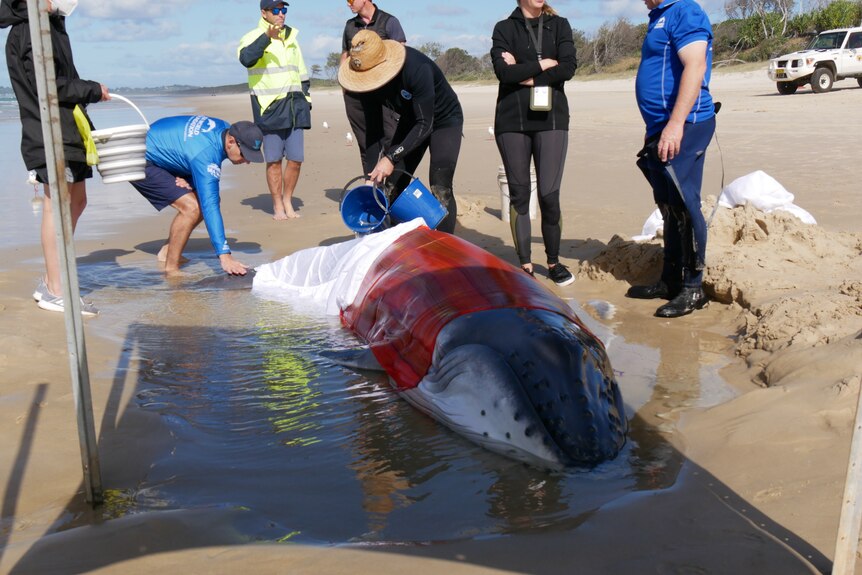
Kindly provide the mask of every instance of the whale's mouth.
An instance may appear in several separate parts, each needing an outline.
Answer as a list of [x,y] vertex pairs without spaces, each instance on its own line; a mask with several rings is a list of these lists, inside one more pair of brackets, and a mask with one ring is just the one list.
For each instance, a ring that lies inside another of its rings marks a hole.
[[518,450],[530,453],[551,466],[591,466],[615,457],[624,444],[627,426],[621,397],[603,349],[591,336],[563,316],[542,310],[500,309],[465,315],[447,325],[438,337],[433,367],[415,392],[405,393],[405,398],[444,421],[469,438],[495,451]]

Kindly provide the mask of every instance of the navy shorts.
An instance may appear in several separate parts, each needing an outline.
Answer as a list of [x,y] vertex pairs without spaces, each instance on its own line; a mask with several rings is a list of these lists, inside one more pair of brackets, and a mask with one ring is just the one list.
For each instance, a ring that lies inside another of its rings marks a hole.
[[263,146],[265,163],[280,162],[283,157],[291,161],[302,163],[304,160],[304,129],[283,129],[264,133]]
[[[67,183],[83,182],[87,179],[92,178],[93,174],[92,167],[83,162],[66,162],[65,177]],[[48,179],[47,167],[35,168],[37,182],[48,184]]]
[[[129,182],[159,211],[172,204],[181,197],[193,191],[176,185],[176,176],[164,169],[148,161],[145,168],[145,179]],[[190,183],[191,177],[184,177]]]

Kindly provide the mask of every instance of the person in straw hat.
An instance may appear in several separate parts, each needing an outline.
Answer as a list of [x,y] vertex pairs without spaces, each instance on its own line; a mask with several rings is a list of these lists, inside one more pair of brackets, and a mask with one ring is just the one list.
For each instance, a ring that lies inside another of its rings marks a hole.
[[[397,169],[413,175],[426,151],[430,151],[430,186],[432,192],[448,210],[448,215],[438,226],[439,231],[454,232],[457,211],[453,190],[453,180],[461,145],[463,114],[459,100],[438,66],[429,58],[417,50],[392,40],[384,40],[372,30],[362,30],[353,37],[348,57],[340,65],[338,79],[343,89],[359,96],[365,114],[368,146],[364,168],[370,179],[376,182],[384,181]],[[383,146],[384,131],[383,112],[385,107],[399,114],[400,120],[390,145]],[[402,173],[393,186],[397,194],[409,184],[410,176]]]
[[[348,59],[352,39],[360,31],[366,29],[374,30],[382,39],[395,40],[403,44],[407,42],[405,33],[397,17],[380,9],[370,0],[347,0],[348,7],[355,16],[346,21],[343,35],[341,61]],[[347,117],[359,148],[360,156],[360,161],[364,167],[366,153],[365,116],[359,99],[351,93],[344,91],[343,95]],[[397,115],[389,109],[383,109],[385,139],[383,144],[387,147],[397,127],[398,119]]]

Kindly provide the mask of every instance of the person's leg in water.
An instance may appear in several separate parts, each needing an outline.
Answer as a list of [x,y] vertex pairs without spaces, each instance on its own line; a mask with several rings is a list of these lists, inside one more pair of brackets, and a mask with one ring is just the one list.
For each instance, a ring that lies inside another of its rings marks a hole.
[[533,145],[533,135],[528,133],[514,132],[506,132],[495,136],[498,148],[506,173],[510,201],[509,208],[510,225],[515,249],[521,268],[533,276],[533,265],[531,259],[531,224],[529,214],[530,195],[532,186],[530,173]]
[[173,274],[179,271],[180,265],[186,261],[182,254],[192,232],[202,221],[202,215],[199,202],[196,193],[190,192],[178,198],[171,206],[178,211],[170,226],[168,242],[159,253],[159,261],[164,261],[166,274]]
[[157,260],[165,264],[165,271],[171,273],[177,271],[180,265],[188,261],[181,255],[193,229],[203,220],[197,195],[189,182],[184,178],[175,176],[163,168],[148,162],[145,168],[145,179],[129,182],[158,212],[170,205],[178,212],[171,223],[168,241],[157,254]]
[[564,264],[559,263],[559,255],[562,231],[562,218],[560,204],[560,190],[568,145],[568,131],[560,130],[536,132],[533,141],[533,156],[536,168],[537,188],[541,219],[541,227],[550,279],[560,286],[570,285],[575,278]]

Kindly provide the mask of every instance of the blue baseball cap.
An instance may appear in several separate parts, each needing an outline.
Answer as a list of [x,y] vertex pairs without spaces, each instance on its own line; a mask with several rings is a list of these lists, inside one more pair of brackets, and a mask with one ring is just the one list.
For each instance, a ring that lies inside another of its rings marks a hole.
[[255,163],[264,163],[264,158],[262,150],[263,134],[261,130],[253,122],[245,121],[239,121],[231,125],[228,131],[229,135],[235,138],[240,148],[243,157],[250,162]]
[[289,6],[288,2],[281,0],[260,0],[260,10],[270,10],[277,5],[282,4],[285,6]]

